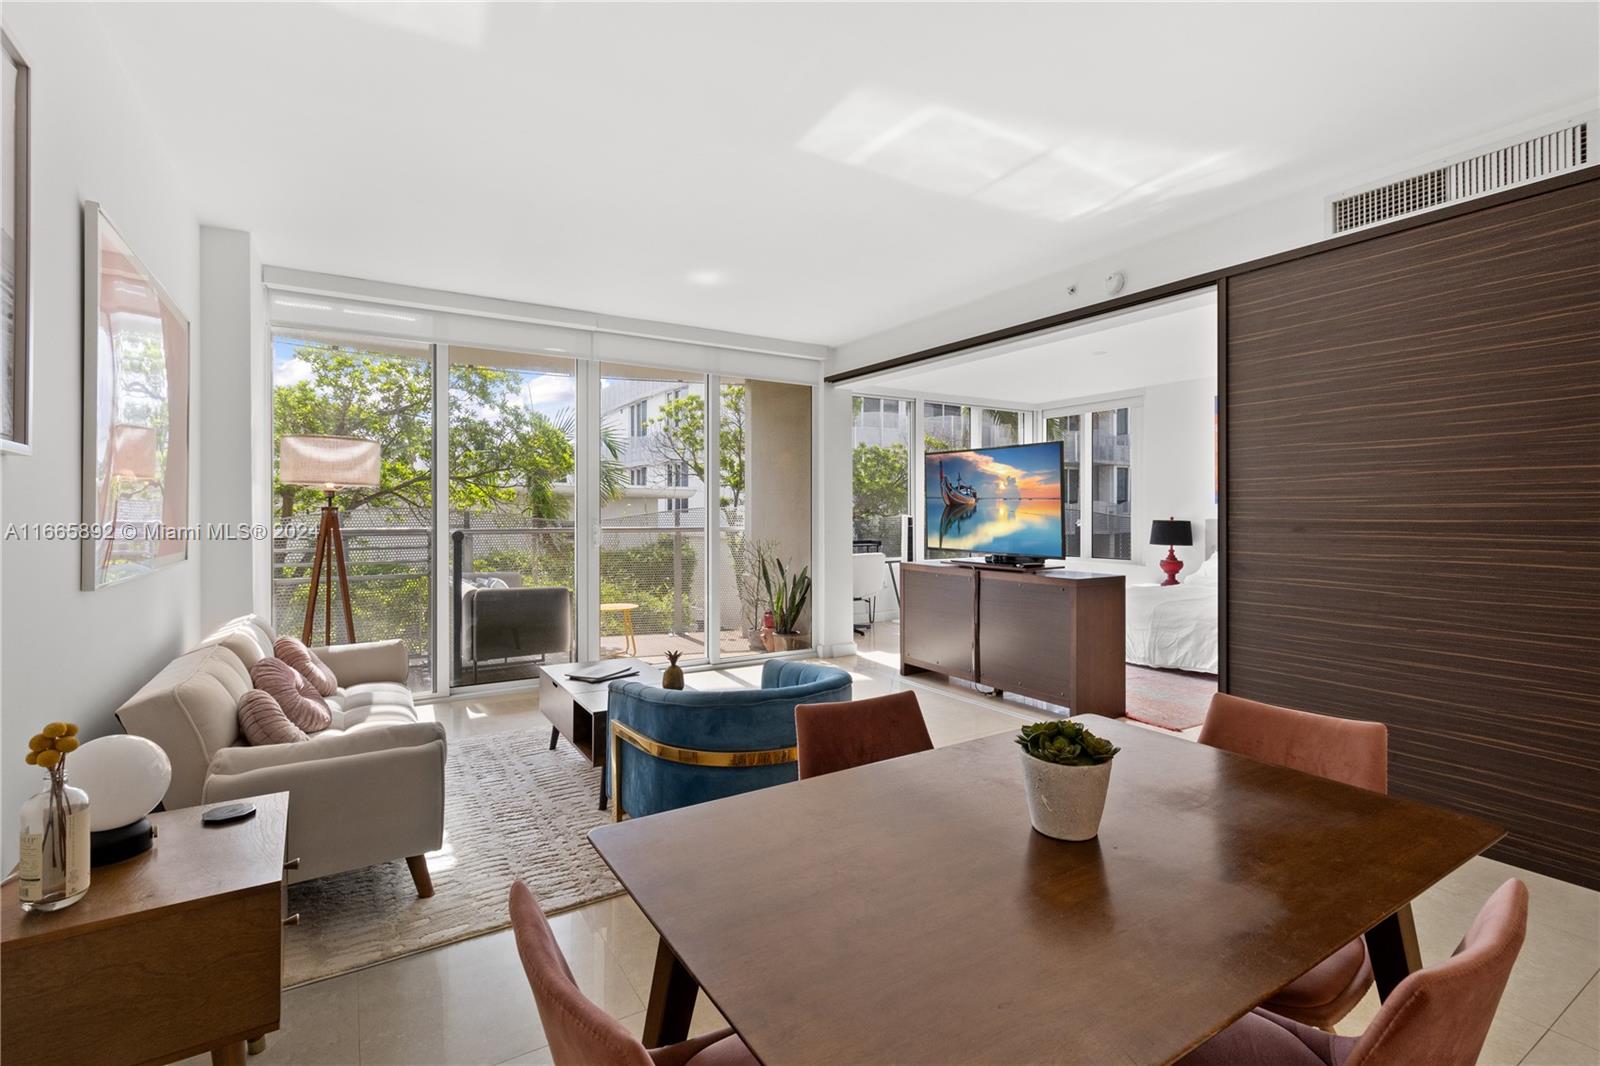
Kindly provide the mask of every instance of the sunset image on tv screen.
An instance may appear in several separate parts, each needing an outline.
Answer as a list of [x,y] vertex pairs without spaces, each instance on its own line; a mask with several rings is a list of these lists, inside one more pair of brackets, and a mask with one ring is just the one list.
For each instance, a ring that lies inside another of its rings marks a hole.
[[927,549],[937,553],[993,554],[1049,558],[1062,556],[1062,448],[1059,441],[1038,444],[930,453],[925,456],[925,524]]

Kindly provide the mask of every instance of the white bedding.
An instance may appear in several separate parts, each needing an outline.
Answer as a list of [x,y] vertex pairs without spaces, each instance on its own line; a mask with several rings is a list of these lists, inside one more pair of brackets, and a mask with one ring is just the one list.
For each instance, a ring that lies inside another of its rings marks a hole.
[[1132,664],[1215,674],[1218,667],[1217,582],[1217,556],[1213,555],[1192,577],[1175,586],[1129,585],[1126,589],[1126,661]]

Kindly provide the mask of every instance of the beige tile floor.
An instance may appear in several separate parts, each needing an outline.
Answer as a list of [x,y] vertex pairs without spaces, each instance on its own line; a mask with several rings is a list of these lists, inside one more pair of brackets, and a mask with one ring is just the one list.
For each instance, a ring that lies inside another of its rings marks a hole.
[[[469,940],[289,991],[284,997],[282,1030],[269,1038],[267,1051],[250,1061],[260,1066],[295,1064],[548,1064],[552,1059],[508,931]],[[1528,883],[1532,900],[1528,938],[1479,1062],[1492,1066],[1600,1066],[1600,894],[1482,858],[1473,860],[1415,902],[1414,909],[1425,960],[1438,960],[1451,952],[1484,898],[1507,877],[1518,876]],[[656,945],[654,929],[625,895],[557,916],[551,921],[581,989],[636,1033],[641,1030]],[[924,674],[913,680],[935,744],[947,745],[1014,728],[1038,713],[1021,701],[988,698]],[[530,695],[442,703],[430,711],[456,736],[513,730],[527,725]],[[857,695],[876,695],[902,687],[891,627],[879,626],[879,636],[862,639],[858,656],[836,661],[855,675]],[[759,667],[692,674],[694,687],[758,685]],[[719,1027],[723,1022],[702,994],[696,1013],[695,1033]],[[1377,1006],[1373,994],[1339,1028],[1359,1033]]]

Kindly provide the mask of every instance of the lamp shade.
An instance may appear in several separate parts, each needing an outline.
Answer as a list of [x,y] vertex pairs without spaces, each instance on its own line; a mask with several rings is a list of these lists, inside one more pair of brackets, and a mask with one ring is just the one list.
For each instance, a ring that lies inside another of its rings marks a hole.
[[1153,520],[1149,544],[1155,545],[1184,546],[1193,545],[1191,523],[1186,520]]
[[71,782],[85,791],[90,800],[90,831],[97,832],[118,828],[143,818],[160,803],[171,782],[171,763],[165,751],[150,739],[126,734],[114,734],[85,742],[70,757]]
[[319,487],[328,490],[359,487],[377,487],[380,482],[380,454],[377,442],[351,437],[308,435],[292,435],[279,438],[279,479],[283,484]]

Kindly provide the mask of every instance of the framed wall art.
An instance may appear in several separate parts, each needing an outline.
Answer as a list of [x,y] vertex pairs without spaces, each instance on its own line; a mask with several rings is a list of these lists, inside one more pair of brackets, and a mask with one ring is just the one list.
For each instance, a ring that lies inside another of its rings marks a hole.
[[90,535],[82,538],[83,589],[93,590],[158,570],[187,558],[189,510],[189,322],[151,273],[147,270],[95,202],[84,203],[84,319],[83,514]]
[[0,31],[0,98],[3,102],[3,144],[0,149],[0,269],[0,391],[0,452],[30,453],[32,442],[32,314],[30,258],[30,68],[9,35]]

